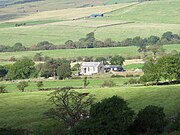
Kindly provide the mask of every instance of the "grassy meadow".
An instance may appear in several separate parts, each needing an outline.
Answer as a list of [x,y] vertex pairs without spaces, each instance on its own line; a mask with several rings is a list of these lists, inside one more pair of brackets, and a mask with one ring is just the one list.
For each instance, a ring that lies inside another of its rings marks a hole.
[[[116,47],[104,48],[100,48],[76,49],[66,49],[58,50],[38,51],[14,52],[6,52],[0,53],[0,59],[3,60],[8,60],[13,56],[18,59],[24,57],[24,56],[28,57],[33,58],[33,57],[36,53],[43,52],[41,53],[45,56],[48,56],[54,58],[73,58],[89,56],[90,58],[90,56],[94,57],[103,56],[120,55],[126,57],[132,57],[141,56],[142,54],[137,51],[138,49],[138,48],[134,46],[131,46],[127,47]],[[164,45],[164,48],[167,53],[173,51],[171,50],[175,50],[180,51],[180,44],[172,44],[170,45]]]
[[[90,7],[76,8],[71,8],[59,10],[54,10],[35,13],[24,17],[18,18],[12,20],[4,21],[0,22],[0,35],[1,39],[0,44],[9,45],[11,46],[17,42],[21,42],[26,46],[31,46],[39,42],[44,41],[49,41],[57,45],[64,44],[68,40],[72,40],[76,41],[81,38],[85,36],[88,32],[94,32],[98,40],[104,40],[108,38],[112,38],[114,40],[119,41],[123,40],[127,38],[132,38],[136,36],[147,37],[154,35],[161,36],[164,32],[168,31],[172,31],[174,33],[179,33],[180,23],[178,11],[180,2],[177,0],[161,0],[157,1],[145,2],[139,4],[136,2],[125,1],[128,3],[124,3],[108,5]],[[87,18],[93,13],[105,13],[103,18]],[[15,23],[23,23],[25,22],[28,26],[14,27]]]
[[[49,109],[51,105],[47,100],[49,99],[48,94],[52,91],[46,91],[44,92],[25,92],[23,93],[19,92],[3,94],[0,94],[0,103],[1,101],[0,108],[0,125],[2,125],[6,124],[7,126],[18,127],[25,127],[31,129],[36,128],[40,125],[42,126],[46,126],[52,124],[52,121],[45,118],[43,114],[43,113]],[[180,97],[179,99],[180,92],[179,85],[175,85],[177,86],[164,86],[142,87],[127,87],[105,88],[98,88],[82,90],[78,90],[81,92],[89,92],[96,95],[96,101],[98,101],[104,98],[109,97],[115,95],[117,95],[123,98],[128,102],[130,107],[137,111],[143,108],[148,105],[156,105],[164,107],[165,111],[165,112],[168,116],[176,114],[180,109]]]
[[[60,80],[42,80],[44,85],[42,88],[50,88],[65,87],[67,86],[72,87],[83,87],[83,78],[81,79],[76,79]],[[89,77],[88,79],[90,83],[88,86],[90,88],[97,88],[101,87],[101,86],[105,80],[111,80],[116,83],[117,86],[115,87],[119,87],[124,85],[124,81],[125,82],[131,78],[127,77],[129,78],[120,77],[122,78],[109,78],[111,77],[107,74],[108,75],[103,75],[103,77],[98,77],[100,76],[94,77]],[[8,92],[20,92],[17,87],[18,81],[3,81],[5,82],[0,82],[0,85],[5,85]],[[36,86],[38,79],[34,80],[29,80],[29,85],[25,90],[26,92],[30,92],[37,91],[38,89],[38,87]]]

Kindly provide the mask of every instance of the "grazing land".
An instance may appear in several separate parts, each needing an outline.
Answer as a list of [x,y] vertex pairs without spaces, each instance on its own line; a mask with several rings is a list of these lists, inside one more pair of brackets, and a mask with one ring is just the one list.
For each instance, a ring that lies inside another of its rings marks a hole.
[[[52,124],[52,121],[49,120],[44,117],[43,113],[49,109],[50,107],[50,103],[48,103],[48,94],[52,91],[48,91],[44,92],[27,92],[23,93],[17,92],[14,93],[0,94],[0,103],[1,101],[0,108],[0,125],[8,124],[6,126],[19,127],[36,128],[38,125],[47,126],[47,124]],[[82,90],[78,90],[81,92],[89,92],[96,95],[96,101],[99,101],[101,99],[115,95],[117,95],[127,100],[130,106],[137,111],[142,108],[143,108],[148,105],[156,105],[161,106],[165,108],[165,112],[168,116],[176,114],[180,109],[180,105],[179,103],[180,101],[179,94],[180,96],[179,85],[175,85],[177,86],[164,86],[142,87],[127,87],[105,88],[98,88]]]
[[[53,10],[41,12],[36,13],[19,18],[13,19],[14,20],[2,21],[0,24],[0,35],[1,39],[0,44],[9,45],[11,46],[17,42],[22,42],[26,46],[31,46],[39,42],[44,41],[49,41],[54,44],[59,45],[64,44],[68,40],[72,40],[76,41],[81,38],[85,36],[87,33],[94,32],[98,40],[104,40],[110,38],[114,40],[119,41],[123,40],[127,38],[132,38],[136,36],[147,37],[154,35],[160,36],[163,33],[167,31],[171,31],[174,33],[179,33],[180,23],[180,17],[177,11],[180,11],[179,6],[180,2],[177,0],[160,0],[158,1],[144,2],[142,3],[126,1],[128,3],[123,3],[108,5],[90,7],[76,8],[72,8],[57,10]],[[89,16],[94,13],[104,13],[104,17],[100,18],[89,18]],[[15,27],[15,23],[26,23],[26,26]]]
[[[120,55],[126,57],[132,57],[141,56],[141,53],[137,52],[138,48],[134,46],[129,46],[131,47],[116,47],[104,48],[80,49],[67,49],[57,50],[39,51],[35,51],[17,52],[8,52],[0,53],[0,59],[3,60],[8,60],[13,56],[18,59],[24,57],[24,56],[28,57],[33,58],[34,55],[39,52],[42,52],[43,55],[48,56],[54,58],[69,58],[86,57],[84,56],[93,57],[103,56]],[[165,49],[167,53],[173,51],[171,50],[175,50],[179,51],[180,49],[180,44],[172,44],[170,45],[164,45],[164,49]]]

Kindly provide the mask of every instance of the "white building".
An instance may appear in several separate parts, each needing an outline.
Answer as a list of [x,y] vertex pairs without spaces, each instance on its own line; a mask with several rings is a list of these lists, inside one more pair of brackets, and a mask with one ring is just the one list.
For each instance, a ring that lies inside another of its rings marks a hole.
[[101,73],[104,73],[104,66],[103,62],[83,62],[81,68],[80,74],[85,75],[89,75]]

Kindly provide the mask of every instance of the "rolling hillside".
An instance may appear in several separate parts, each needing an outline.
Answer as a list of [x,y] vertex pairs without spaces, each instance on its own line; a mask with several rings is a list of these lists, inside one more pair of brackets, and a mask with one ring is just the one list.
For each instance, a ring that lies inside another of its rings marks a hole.
[[[117,4],[98,6],[91,7],[73,8],[63,9],[59,10],[55,10],[49,9],[50,11],[39,12],[27,15],[26,16],[6,21],[7,22],[1,21],[0,26],[0,35],[1,39],[0,44],[9,45],[11,46],[17,42],[21,42],[27,46],[31,46],[39,42],[44,41],[49,41],[57,45],[62,44],[70,39],[75,41],[83,37],[90,32],[95,32],[97,39],[102,40],[109,38],[118,41],[128,38],[132,38],[136,36],[147,37],[151,35],[155,35],[159,36],[163,33],[167,31],[171,31],[174,33],[179,33],[180,29],[180,17],[179,10],[180,0],[159,0],[161,1],[142,2],[144,3],[130,2]],[[104,13],[104,17],[100,18],[89,18],[89,16],[94,13]],[[16,27],[15,26],[16,23],[26,23],[26,26]],[[47,6],[51,8],[57,1],[53,3],[52,0]],[[14,11],[13,7],[10,6],[8,11]],[[37,2],[40,4],[42,2],[46,2],[49,0]],[[62,8],[62,5],[56,4],[58,6]],[[33,2],[32,4],[39,5]],[[1,12],[2,13],[4,9],[2,9]]]

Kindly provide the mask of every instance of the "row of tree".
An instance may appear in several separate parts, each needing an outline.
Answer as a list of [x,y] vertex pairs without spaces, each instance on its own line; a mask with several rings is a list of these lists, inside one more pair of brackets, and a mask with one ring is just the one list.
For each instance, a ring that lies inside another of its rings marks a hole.
[[155,82],[157,85],[160,81],[165,80],[169,82],[176,81],[180,81],[180,53],[175,53],[177,54],[169,54],[156,59],[150,58],[152,59],[147,60],[144,65],[143,72],[144,70],[144,74],[141,78],[142,81],[145,82]]
[[[70,135],[142,135],[140,134],[155,135],[162,134],[166,130],[167,132],[171,132],[175,130],[180,130],[180,126],[178,125],[180,121],[180,115],[174,116],[173,115],[173,119],[170,119],[165,116],[164,110],[162,107],[154,106],[150,105],[139,111],[137,115],[135,115],[135,111],[129,107],[127,102],[123,99],[116,96],[109,98],[104,99],[98,103],[94,103],[94,96],[88,93],[80,93],[67,88],[65,90],[57,91],[52,92],[50,99],[55,106],[47,111],[45,115],[56,120],[64,122],[66,128],[69,129]],[[62,134],[64,133],[59,133]]]
[[114,41],[109,38],[103,41],[97,40],[95,37],[95,36],[94,32],[88,33],[85,38],[82,38],[75,42],[71,40],[69,40],[63,45],[55,45],[47,41],[40,42],[36,45],[30,47],[26,47],[21,44],[23,43],[17,43],[11,47],[10,46],[0,45],[0,52],[6,52],[23,51],[42,50],[48,50],[63,49],[67,49],[86,48],[94,48],[109,47],[113,47],[132,46],[138,46],[142,48],[145,46],[152,45],[156,45],[173,44],[180,43],[180,35],[176,34],[172,34],[174,33],[168,31],[168,32],[163,33],[161,37],[155,36],[153,36],[153,35],[147,38],[142,38],[139,36],[137,36],[133,38],[128,38],[122,41],[117,41],[119,42]]
[[[25,79],[41,77],[49,78],[50,77],[55,77],[62,80],[63,79],[70,78],[72,74],[72,71],[79,71],[81,66],[79,63],[75,64],[71,69],[71,61],[64,59],[55,59],[49,58],[44,62],[46,63],[40,63],[36,65],[34,61],[26,57],[22,57],[24,58],[18,60],[13,64],[11,66],[11,64],[3,66],[0,65],[0,78],[1,78],[5,80],[10,80]],[[110,59],[109,64],[107,61],[104,57],[98,57],[94,60],[97,62],[102,62],[103,60],[104,64],[107,64],[118,65],[122,66],[125,60],[122,56],[116,55]],[[40,59],[41,58],[41,54],[40,57],[35,57]]]

